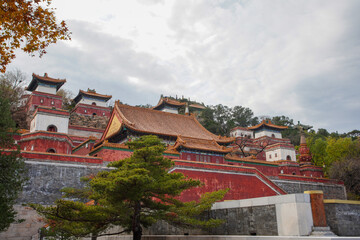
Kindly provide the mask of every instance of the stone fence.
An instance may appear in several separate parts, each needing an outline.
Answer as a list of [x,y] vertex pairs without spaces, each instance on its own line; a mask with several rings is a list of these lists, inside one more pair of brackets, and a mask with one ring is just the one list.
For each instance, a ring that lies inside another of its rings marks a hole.
[[331,199],[332,200],[324,200],[324,202],[326,217],[327,222],[331,229],[336,235],[343,236],[360,236],[360,201],[351,201]]

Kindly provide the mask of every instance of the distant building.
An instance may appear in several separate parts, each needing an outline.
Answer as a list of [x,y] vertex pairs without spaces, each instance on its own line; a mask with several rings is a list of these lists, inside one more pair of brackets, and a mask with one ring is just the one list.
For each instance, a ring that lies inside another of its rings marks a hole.
[[106,106],[106,103],[113,97],[110,95],[105,95],[97,93],[93,90],[88,89],[87,91],[79,90],[79,92],[77,96],[73,99],[73,101],[76,105],[72,111],[73,112],[84,115],[89,115],[96,116],[94,115],[110,117],[111,110]]
[[26,105],[26,110],[29,112],[33,111],[38,106],[44,106],[58,108],[62,108],[62,97],[55,94],[58,93],[57,92],[66,81],[65,79],[57,79],[49,77],[46,72],[43,77],[35,74],[32,75],[32,79],[26,90],[32,92],[28,97]]
[[176,114],[180,113],[179,112],[179,108],[183,107],[187,104],[183,102],[182,102],[166,97],[161,96],[161,97],[157,105],[152,109]]

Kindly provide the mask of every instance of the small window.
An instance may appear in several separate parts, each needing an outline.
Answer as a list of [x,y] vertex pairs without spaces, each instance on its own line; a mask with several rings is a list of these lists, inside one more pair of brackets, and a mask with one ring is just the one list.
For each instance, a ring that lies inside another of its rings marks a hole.
[[196,155],[196,161],[199,161],[199,155]]
[[45,101],[42,99],[40,99],[40,103],[43,103]]
[[275,138],[275,134],[272,134],[271,137]]
[[85,108],[84,113],[87,113],[87,110]]
[[189,155],[187,155],[187,160],[191,160],[191,156]]
[[57,132],[57,127],[54,125],[50,125],[47,127],[47,131],[52,132]]
[[96,106],[96,103],[94,102],[93,101],[91,105]]
[[291,156],[289,155],[287,155],[286,160],[290,160],[291,162]]
[[105,116],[105,113],[103,111],[102,115]]
[[98,114],[94,113],[91,115],[95,116]]
[[292,172],[292,175],[296,175],[296,173],[294,172]]
[[51,104],[54,105],[54,101],[51,101]]
[[46,152],[51,153],[56,153],[56,150],[53,148],[48,149]]
[[273,158],[272,157],[270,153],[269,155],[269,159]]
[[279,172],[282,174],[285,172],[282,170]]
[[275,159],[277,157],[277,153],[275,153]]

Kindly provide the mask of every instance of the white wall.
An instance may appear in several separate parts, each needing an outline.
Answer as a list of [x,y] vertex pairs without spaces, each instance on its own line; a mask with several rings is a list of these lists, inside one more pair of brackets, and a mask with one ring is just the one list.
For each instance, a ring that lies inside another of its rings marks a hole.
[[[296,161],[296,156],[295,149],[279,148],[278,149],[270,150],[266,150],[266,161],[273,161],[286,160],[288,155],[291,157],[291,161]],[[271,158],[270,156],[271,154]],[[275,156],[276,155],[278,156]]]
[[35,90],[35,91],[42,92],[50,94],[56,94],[57,90],[56,91],[56,87],[52,87],[47,85],[41,85],[39,84]]
[[74,129],[70,128],[68,133],[71,135],[79,136],[84,137],[88,137],[93,136],[100,139],[102,135],[102,133],[97,132],[93,132],[84,130]]
[[282,138],[282,136],[280,132],[275,132],[264,130],[263,131],[257,132],[255,134],[255,138],[257,138],[265,136],[272,137],[273,133],[275,136],[275,138]]
[[32,120],[30,126],[30,132],[39,131],[47,131],[48,125],[52,125],[56,126],[57,130],[57,132],[64,133],[68,133],[69,116],[58,115],[40,112],[38,112]]
[[253,132],[249,130],[236,129],[236,130],[231,132],[230,135],[230,136],[235,137],[250,136],[251,136],[252,139],[253,137]]
[[[213,205],[212,210],[222,209],[249,207],[272,205],[275,205],[278,234],[280,236],[308,236],[312,232],[313,222],[312,213],[309,194],[300,194],[277,195],[277,196],[256,198],[241,200],[235,200],[223,202],[218,202]],[[272,237],[270,238],[276,239],[276,237]]]
[[176,109],[169,108],[165,108],[160,111],[171,113],[178,114],[178,110]]
[[82,97],[80,101],[78,102],[84,104],[92,105],[93,102],[97,103],[96,104],[96,106],[106,107],[106,101],[102,101],[97,99],[92,98]]

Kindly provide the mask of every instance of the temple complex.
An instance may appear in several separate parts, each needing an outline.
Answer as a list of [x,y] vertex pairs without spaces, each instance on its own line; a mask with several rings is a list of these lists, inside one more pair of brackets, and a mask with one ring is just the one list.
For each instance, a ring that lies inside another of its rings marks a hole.
[[[117,100],[112,110],[105,105],[112,96],[98,93],[90,88],[86,91],[81,90],[73,100],[75,107],[70,111],[62,109],[62,98],[55,93],[67,80],[51,78],[46,74],[42,77],[33,73],[32,80],[27,88],[32,93],[23,101],[31,120],[29,128],[21,131],[16,140],[20,147],[22,155],[26,161],[34,163],[49,162],[56,164],[79,164],[85,167],[94,166],[104,167],[110,162],[120,160],[130,156],[133,152],[127,147],[126,142],[132,141],[141,136],[150,134],[158,136],[166,146],[165,156],[172,159],[176,165],[168,171],[181,172],[186,176],[203,181],[204,186],[186,192],[181,196],[181,200],[196,200],[202,193],[226,188],[230,189],[225,199],[229,200],[280,195],[318,189],[324,191],[325,198],[340,194],[344,199],[344,188],[341,182],[324,178],[321,168],[312,165],[310,154],[303,136],[300,148],[299,163],[296,158],[296,151],[289,139],[283,139],[281,132],[287,127],[275,125],[269,121],[263,121],[258,125],[246,128],[238,127],[231,130],[230,137],[215,135],[204,128],[189,109],[199,112],[205,107],[198,104],[188,104],[166,97],[161,97],[157,105],[152,108],[136,107],[122,104]],[[179,108],[185,108],[185,112],[180,115]]]

